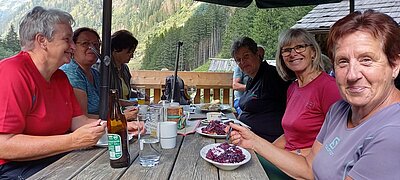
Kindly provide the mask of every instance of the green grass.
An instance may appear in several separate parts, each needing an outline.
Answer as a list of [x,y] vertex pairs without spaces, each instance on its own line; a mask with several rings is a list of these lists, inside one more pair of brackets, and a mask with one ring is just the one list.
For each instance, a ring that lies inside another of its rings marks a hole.
[[211,62],[209,59],[206,63],[201,66],[200,66],[197,68],[191,71],[200,72],[208,72],[209,67],[211,63]]

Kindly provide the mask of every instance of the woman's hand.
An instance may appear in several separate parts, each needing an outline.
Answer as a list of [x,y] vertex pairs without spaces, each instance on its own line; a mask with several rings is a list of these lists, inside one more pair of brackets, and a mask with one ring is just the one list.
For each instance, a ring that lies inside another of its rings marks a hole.
[[124,107],[127,106],[136,106],[137,105],[137,101],[131,101],[123,99],[119,99],[119,101],[120,105]]
[[[141,121],[142,122],[138,122],[134,121],[136,122],[128,122],[127,124],[128,128],[128,132],[133,133],[134,136],[135,134],[135,136],[139,134],[140,133],[140,134],[144,134],[146,131],[144,127],[144,123]],[[140,132],[139,131],[140,129]]]
[[256,142],[258,136],[256,135],[251,131],[245,127],[232,123],[230,123],[229,126],[233,129],[230,135],[230,139],[233,144],[240,146],[244,148],[252,149],[254,148],[254,144],[258,142]]
[[71,135],[72,139],[72,142],[76,148],[85,148],[90,147],[96,144],[97,142],[105,132],[106,124],[100,120],[96,120],[98,121],[91,122],[82,126],[74,131]]
[[137,119],[138,109],[137,107],[133,107],[131,108],[125,109],[124,112],[125,117],[127,121],[132,121]]

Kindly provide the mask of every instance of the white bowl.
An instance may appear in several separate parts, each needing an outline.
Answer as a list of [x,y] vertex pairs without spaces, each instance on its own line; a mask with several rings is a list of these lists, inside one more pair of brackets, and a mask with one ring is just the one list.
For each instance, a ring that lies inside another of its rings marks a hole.
[[241,147],[237,146],[239,148],[240,148],[245,156],[245,159],[242,161],[238,163],[221,163],[213,161],[205,157],[208,151],[208,150],[220,145],[222,143],[217,143],[213,144],[210,144],[203,147],[200,151],[200,156],[205,160],[210,163],[211,163],[220,169],[225,170],[233,170],[246,163],[251,159],[251,154],[245,149]]

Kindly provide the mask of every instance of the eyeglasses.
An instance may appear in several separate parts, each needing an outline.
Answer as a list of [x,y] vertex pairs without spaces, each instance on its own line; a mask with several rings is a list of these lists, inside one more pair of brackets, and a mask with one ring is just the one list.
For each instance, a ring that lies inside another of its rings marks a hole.
[[100,48],[101,44],[101,41],[95,42],[81,41],[77,41],[76,44],[78,44],[82,46],[87,48],[91,45],[97,48]]
[[292,48],[285,48],[281,50],[281,55],[285,57],[290,55],[293,49],[296,53],[301,53],[305,51],[306,49],[306,47],[313,46],[312,44],[300,44],[302,45],[297,45]]
[[249,61],[250,55],[249,53],[245,53],[242,58],[235,59],[236,64],[239,65],[243,63],[245,60],[247,63],[248,59]]

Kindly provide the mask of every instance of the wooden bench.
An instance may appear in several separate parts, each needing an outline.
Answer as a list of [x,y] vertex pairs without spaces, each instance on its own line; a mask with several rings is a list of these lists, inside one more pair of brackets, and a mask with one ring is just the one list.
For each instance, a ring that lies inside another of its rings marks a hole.
[[[195,104],[202,103],[208,103],[214,100],[219,99],[221,103],[233,105],[232,72],[226,73],[228,72],[178,72],[178,76],[183,79],[185,85],[196,85],[197,89],[197,93],[195,99]],[[142,70],[136,71],[131,71],[132,79],[131,83],[135,86],[144,86],[146,90],[146,94],[152,95],[155,103],[159,102],[162,94],[162,91],[165,87],[165,81],[166,77],[174,74],[174,71],[164,71]]]

